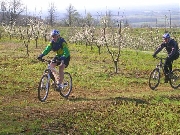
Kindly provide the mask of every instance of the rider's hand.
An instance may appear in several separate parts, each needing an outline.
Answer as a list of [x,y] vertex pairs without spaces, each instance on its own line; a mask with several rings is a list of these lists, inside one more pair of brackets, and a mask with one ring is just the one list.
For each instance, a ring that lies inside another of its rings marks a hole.
[[42,57],[45,55],[41,54],[36,58],[41,61],[42,61]]
[[155,54],[152,55],[154,59],[156,56]]

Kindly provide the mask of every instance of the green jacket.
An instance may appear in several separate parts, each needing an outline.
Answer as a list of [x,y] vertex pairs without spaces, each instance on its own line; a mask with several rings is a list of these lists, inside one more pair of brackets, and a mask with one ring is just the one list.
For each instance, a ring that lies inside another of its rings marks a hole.
[[60,37],[57,41],[58,42],[50,41],[49,43],[45,49],[42,53],[44,56],[48,54],[51,50],[55,52],[56,52],[56,56],[60,57],[63,56],[67,58],[69,55],[70,57],[70,53],[66,42],[63,38]]

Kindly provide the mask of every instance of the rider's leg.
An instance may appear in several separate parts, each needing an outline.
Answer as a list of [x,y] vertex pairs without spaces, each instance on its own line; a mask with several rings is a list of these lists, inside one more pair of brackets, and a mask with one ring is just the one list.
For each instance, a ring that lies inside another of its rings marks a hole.
[[[51,62],[50,65],[51,70],[52,74],[53,75],[55,80],[53,81],[56,81],[57,84],[59,80],[59,76],[60,75],[56,74],[56,71],[52,69],[55,69],[56,65],[56,63]],[[53,78],[52,77],[52,79],[53,79]]]
[[169,72],[172,72],[172,65],[173,61],[171,61],[171,63],[169,65]]
[[68,67],[70,59],[70,56],[68,56],[64,61],[64,62],[59,65],[59,73],[60,79],[59,77],[59,82],[61,85],[64,79],[64,69]]
[[166,59],[164,65],[165,74],[168,74],[169,72],[169,66],[171,63],[172,62],[168,59]]
[[173,68],[172,64],[173,66],[173,61],[179,58],[179,53],[178,55],[176,54],[174,55],[170,58],[169,69],[169,71],[172,72],[172,66]]
[[167,65],[168,63],[169,72],[173,71],[172,70],[173,61],[178,59],[179,58],[179,54],[174,54],[173,56],[169,58],[167,62],[168,62]]
[[164,66],[165,74],[165,78],[164,82],[167,83],[168,83],[169,77],[169,75],[168,75],[171,70],[172,72],[172,60],[170,59],[166,59],[165,62]]
[[67,68],[68,64],[69,66],[70,57],[70,56],[66,58],[63,63],[60,63],[59,68],[59,78],[60,76],[58,83],[59,81],[58,87],[59,85],[58,89],[62,87],[60,86],[63,86],[63,83],[62,85],[64,78],[64,69]]
[[59,76],[60,76],[59,80],[59,84],[62,84],[64,77],[64,70],[66,66],[64,63],[61,63],[59,66]]

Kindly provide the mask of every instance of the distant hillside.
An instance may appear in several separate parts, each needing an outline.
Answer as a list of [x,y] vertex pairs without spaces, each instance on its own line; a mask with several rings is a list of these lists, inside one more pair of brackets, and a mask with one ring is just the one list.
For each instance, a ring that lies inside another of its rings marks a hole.
[[[104,16],[106,13],[110,11],[113,19],[118,21],[121,20],[125,22],[127,22],[133,27],[140,27],[144,25],[145,26],[146,25],[152,27],[176,27],[180,27],[180,5],[178,4],[170,4],[168,5],[159,5],[144,7],[133,7],[133,6],[125,8],[126,9],[111,9],[107,11],[105,10],[99,11],[95,9],[92,11],[78,11],[79,13],[82,17],[86,16],[87,13],[89,13],[96,19],[100,16]],[[63,19],[66,11],[56,11],[58,15],[57,19]],[[40,17],[45,18],[47,17],[47,13],[45,13]],[[0,11],[0,23],[2,20],[2,14]],[[22,16],[19,18],[23,18],[26,16]]]
[[172,27],[180,26],[180,15],[179,6],[177,5],[171,5],[173,6],[168,5],[166,8],[166,6],[158,7],[152,7],[145,9],[146,8],[142,8],[142,10],[133,11],[129,11],[127,14],[127,19],[134,25],[138,26],[143,23],[148,24],[153,27],[157,26],[159,27],[170,26],[170,23]]
[[[163,5],[159,5],[144,7],[134,7],[132,6],[128,8],[119,10],[116,9],[110,10],[115,19],[123,20],[127,20],[131,26],[132,25],[134,27],[139,27],[144,24],[150,25],[152,27],[158,26],[159,27],[165,27],[165,25],[168,26],[170,25],[170,19],[171,21],[171,26],[179,26],[180,28],[180,5],[178,4],[171,4],[165,5],[161,4]],[[97,16],[97,12],[103,14],[101,15],[105,15],[106,11],[107,10],[101,11],[95,11],[95,10],[91,12],[94,16]]]

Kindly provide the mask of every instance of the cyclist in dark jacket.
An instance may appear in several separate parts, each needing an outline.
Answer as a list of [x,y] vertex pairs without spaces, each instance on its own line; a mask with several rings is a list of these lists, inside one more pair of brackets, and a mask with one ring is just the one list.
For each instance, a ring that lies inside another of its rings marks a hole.
[[[60,90],[62,86],[62,84],[64,77],[64,68],[65,68],[69,65],[70,57],[70,52],[67,45],[66,41],[61,37],[60,36],[60,32],[57,30],[53,30],[51,33],[51,37],[52,39],[44,50],[38,57],[37,59],[42,60],[42,56],[43,57],[48,54],[51,50],[55,52],[56,54],[51,63],[50,62],[50,67],[53,68],[54,68],[54,67],[59,65],[59,75],[56,75],[55,72],[54,73],[52,69],[52,73],[54,76],[51,75],[51,80],[52,78],[55,82],[56,81],[57,90]],[[62,61],[63,59],[63,63],[56,63],[56,60]]]
[[169,33],[165,33],[163,36],[164,41],[163,42],[157,49],[154,53],[153,56],[153,57],[157,57],[156,56],[164,47],[166,50],[168,55],[165,61],[164,69],[165,71],[166,76],[165,77],[165,83],[168,83],[169,77],[168,79],[168,74],[171,73],[172,69],[172,65],[174,60],[178,59],[179,55],[179,49],[178,44],[174,39],[170,38],[170,34]]

